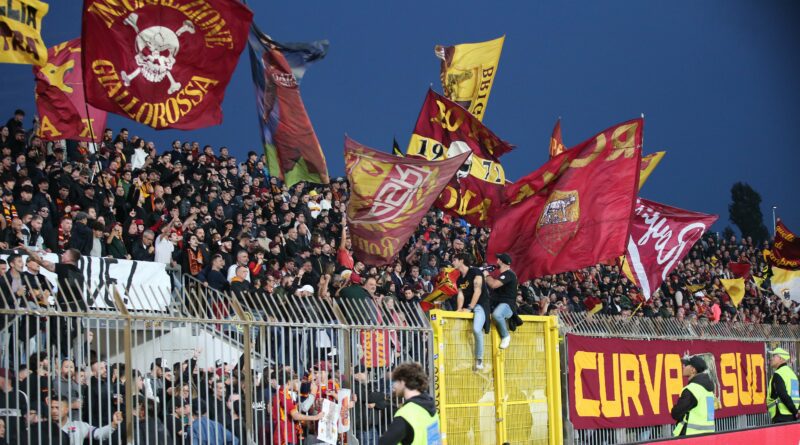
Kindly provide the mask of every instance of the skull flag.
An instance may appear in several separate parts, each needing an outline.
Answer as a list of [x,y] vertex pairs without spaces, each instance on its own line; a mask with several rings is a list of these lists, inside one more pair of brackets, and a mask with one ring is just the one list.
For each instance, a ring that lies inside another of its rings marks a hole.
[[35,92],[37,109],[41,122],[37,133],[43,140],[53,140],[68,139],[82,141],[91,141],[92,137],[99,142],[106,124],[107,113],[85,104],[83,81],[81,70],[81,39],[73,39],[48,49],[48,63],[42,67],[34,66],[33,70],[36,80]]
[[83,71],[87,102],[97,108],[116,113],[156,129],[170,128],[188,130],[219,124],[222,120],[221,106],[226,88],[246,41],[253,14],[248,8],[236,0],[174,0],[167,2],[121,2],[110,0],[85,0],[83,12]]

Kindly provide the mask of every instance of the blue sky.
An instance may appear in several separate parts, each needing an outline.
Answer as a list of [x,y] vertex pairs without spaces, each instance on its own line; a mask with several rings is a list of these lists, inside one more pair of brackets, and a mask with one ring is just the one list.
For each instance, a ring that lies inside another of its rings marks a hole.
[[[413,1],[395,2],[354,1],[350,2],[249,2],[259,26],[278,41],[331,40],[328,57],[308,69],[301,91],[325,153],[332,176],[343,175],[343,134],[379,149],[390,150],[393,135],[405,146],[429,85],[441,92],[433,45],[480,41],[506,34],[506,42],[484,122],[500,136],[519,147],[502,159],[508,178],[514,180],[536,168],[547,159],[547,141],[555,121],[561,115],[566,146],[574,145],[611,125],[645,113],[645,153],[666,149],[669,153],[642,190],[641,196],[678,207],[720,215],[715,231],[727,226],[731,184],[745,180],[762,194],[765,223],[771,228],[771,208],[774,204],[789,227],[800,233],[800,211],[795,194],[799,190],[800,92],[800,2],[786,1],[572,1],[479,2],[466,0],[455,3]],[[191,132],[151,130],[117,116],[111,117],[108,124],[115,130],[123,126],[165,149],[174,138],[228,146],[239,156],[261,146],[247,56],[244,52],[225,97],[223,125]],[[34,111],[31,66],[2,65],[0,80],[0,112],[6,120],[17,106]],[[81,1],[51,0],[43,34],[48,46],[79,36]]]

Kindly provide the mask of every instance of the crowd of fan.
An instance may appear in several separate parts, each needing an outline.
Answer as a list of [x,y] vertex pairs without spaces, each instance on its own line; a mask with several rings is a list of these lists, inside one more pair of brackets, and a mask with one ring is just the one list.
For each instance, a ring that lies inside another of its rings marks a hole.
[[[433,290],[438,272],[459,253],[470,255],[477,266],[484,262],[489,232],[433,210],[426,214],[415,234],[392,265],[377,267],[354,260],[344,212],[350,188],[341,177],[326,185],[298,184],[288,187],[266,171],[263,158],[252,151],[239,161],[224,147],[201,146],[196,142],[173,141],[171,149],[158,151],[153,143],[130,135],[126,129],[105,131],[96,149],[83,142],[44,142],[24,126],[24,113],[19,109],[0,131],[0,212],[0,249],[10,250],[22,245],[44,252],[58,253],[75,248],[81,255],[160,262],[177,269],[200,285],[218,291],[238,293],[254,313],[267,302],[299,297],[374,303],[386,308],[394,304],[418,304]],[[748,280],[744,301],[736,308],[718,278],[731,278],[730,261],[751,263],[753,275],[762,276],[767,272],[761,250],[768,246],[707,233],[647,303],[617,265],[598,265],[579,271],[534,279],[519,286],[516,312],[520,314],[556,314],[560,312],[602,312],[607,314],[758,323],[798,324],[798,305],[776,297],[766,284]],[[123,421],[115,412],[124,412],[120,395],[124,394],[125,368],[116,363],[110,370],[96,356],[80,362],[91,366],[83,369],[63,353],[51,374],[48,355],[29,357],[26,369],[0,370],[0,388],[7,393],[28,388],[28,427],[56,421],[74,423],[72,431],[88,431],[98,439],[112,436]],[[235,366],[199,369],[194,358],[168,368],[155,361],[146,375],[134,370],[136,404],[132,412],[144,422],[140,434],[170,435],[178,444],[191,424],[207,431],[223,427],[222,437],[238,429],[243,378]],[[265,387],[256,403],[274,430],[295,431],[292,422],[318,420],[319,410],[294,408],[308,400],[290,397],[288,393],[318,392],[321,400],[335,393],[338,378],[323,360],[312,368],[272,368],[267,376],[252,376],[255,385]],[[369,386],[363,407],[389,411],[392,405],[385,382],[361,368],[351,369],[355,381]],[[0,428],[0,442],[16,433],[10,425]],[[35,397],[44,387],[57,389],[39,400]],[[44,302],[38,297],[20,295],[20,300]],[[178,424],[184,433],[163,433]],[[283,436],[276,443],[294,443],[295,438]],[[3,275],[13,273],[4,262],[0,266]],[[292,314],[268,314],[289,320]],[[216,317],[227,309],[214,307]],[[98,399],[87,405],[87,394]],[[186,419],[207,419],[194,424]]]
[[[2,203],[0,248],[8,249],[23,244],[55,253],[73,247],[85,255],[160,262],[173,266],[218,291],[253,292],[270,295],[307,295],[360,298],[385,296],[402,301],[418,302],[433,289],[438,272],[456,253],[467,252],[480,264],[483,260],[490,231],[473,227],[435,211],[429,212],[394,264],[378,268],[354,260],[346,232],[345,207],[350,187],[342,177],[323,187],[301,183],[288,187],[267,174],[262,156],[251,151],[240,163],[226,147],[201,146],[196,142],[173,141],[170,150],[157,151],[154,143],[129,135],[125,128],[115,134],[107,128],[96,151],[84,143],[65,142],[47,143],[24,129],[24,112],[19,109],[0,132]],[[518,301],[520,313],[582,312],[601,306],[604,313],[669,317],[771,323],[798,323],[797,304],[786,305],[765,286],[748,282],[744,302],[737,310],[717,278],[732,277],[726,266],[732,261],[751,262],[754,275],[762,274],[764,263],[760,248],[749,240],[723,239],[708,233],[679,265],[652,300],[640,307],[640,293],[617,266],[600,265],[576,272],[541,278],[522,284]]]

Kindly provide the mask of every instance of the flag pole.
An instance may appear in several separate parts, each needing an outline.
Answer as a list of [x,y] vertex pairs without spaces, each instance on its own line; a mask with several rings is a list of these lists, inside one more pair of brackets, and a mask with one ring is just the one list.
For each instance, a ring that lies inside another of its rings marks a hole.
[[641,308],[643,304],[643,303],[644,302],[640,303],[639,304],[634,310],[631,314],[629,318],[632,318],[638,311]]
[[773,226],[773,238],[775,238],[776,234],[776,212],[777,206],[772,206]]

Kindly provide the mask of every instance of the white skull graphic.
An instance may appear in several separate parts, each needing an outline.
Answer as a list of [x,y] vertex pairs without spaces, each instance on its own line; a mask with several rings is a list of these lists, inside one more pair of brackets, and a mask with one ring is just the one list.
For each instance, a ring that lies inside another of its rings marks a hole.
[[[468,144],[462,141],[453,141],[448,148],[447,157],[450,158],[460,155],[460,154],[472,151]],[[457,180],[460,180],[469,176],[473,159],[472,153],[457,171],[456,176]]]
[[137,32],[135,43],[136,54],[135,58],[138,68],[132,73],[120,72],[124,85],[129,86],[132,80],[140,74],[149,82],[158,83],[167,77],[170,83],[167,93],[172,94],[180,89],[181,84],[175,81],[171,73],[175,63],[175,58],[180,48],[179,36],[185,32],[193,34],[195,30],[193,23],[187,20],[183,22],[183,26],[176,31],[162,26],[152,26],[140,31],[137,26],[138,14],[132,13],[123,22],[134,28]]

